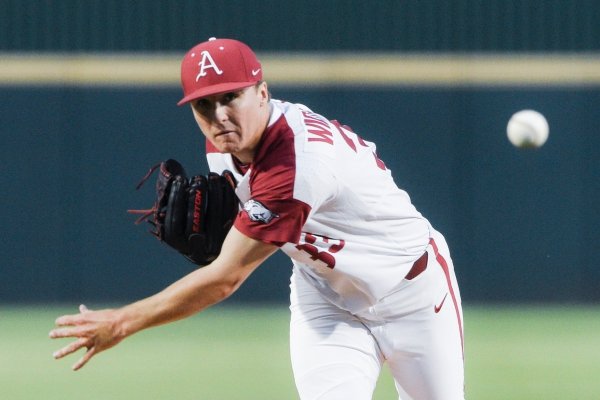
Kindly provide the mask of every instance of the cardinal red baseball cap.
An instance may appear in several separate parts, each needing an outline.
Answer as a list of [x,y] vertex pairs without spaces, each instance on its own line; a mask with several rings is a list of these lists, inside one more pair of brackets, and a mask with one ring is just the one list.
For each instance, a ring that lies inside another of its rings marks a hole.
[[254,85],[262,79],[262,67],[255,54],[247,45],[239,41],[231,39],[221,39],[211,38],[207,41],[200,43],[189,50],[184,57],[181,64],[181,80],[184,96],[177,104],[182,105],[196,99],[208,96],[237,90]]

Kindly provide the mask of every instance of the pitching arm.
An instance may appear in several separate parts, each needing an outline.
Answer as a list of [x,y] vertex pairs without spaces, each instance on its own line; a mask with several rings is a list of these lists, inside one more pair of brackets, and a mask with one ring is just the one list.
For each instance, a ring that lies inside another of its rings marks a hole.
[[50,332],[50,338],[77,338],[74,342],[55,352],[54,357],[59,359],[84,347],[88,350],[81,359],[73,366],[74,371],[80,369],[95,355],[114,346],[127,337],[141,330],[179,320],[197,313],[225,299],[235,292],[246,279],[260,264],[277,250],[276,246],[249,238],[233,227],[226,238],[221,252],[217,259],[204,268],[197,269],[156,294],[118,309],[91,311],[81,305],[79,314],[62,316],[56,320],[57,327]]

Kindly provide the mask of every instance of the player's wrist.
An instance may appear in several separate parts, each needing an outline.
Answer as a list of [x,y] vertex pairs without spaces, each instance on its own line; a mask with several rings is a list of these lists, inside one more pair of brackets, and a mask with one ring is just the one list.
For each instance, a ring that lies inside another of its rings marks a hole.
[[115,310],[115,320],[114,329],[115,335],[119,337],[121,340],[138,332],[147,327],[148,326],[144,326],[142,315],[137,309],[135,302],[134,304]]

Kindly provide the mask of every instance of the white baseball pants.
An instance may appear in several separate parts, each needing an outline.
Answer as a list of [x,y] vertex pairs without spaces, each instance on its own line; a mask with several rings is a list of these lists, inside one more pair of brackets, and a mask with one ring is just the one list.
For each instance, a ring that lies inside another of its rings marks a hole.
[[380,300],[376,305],[360,315],[354,315],[333,305],[324,298],[298,274],[294,275],[291,286],[290,350],[296,386],[302,400],[371,400],[383,363],[388,365],[394,378],[399,397],[403,400],[464,400],[463,320],[460,296],[449,251],[443,236],[436,233],[427,249],[427,268],[412,280],[405,280],[397,290]]

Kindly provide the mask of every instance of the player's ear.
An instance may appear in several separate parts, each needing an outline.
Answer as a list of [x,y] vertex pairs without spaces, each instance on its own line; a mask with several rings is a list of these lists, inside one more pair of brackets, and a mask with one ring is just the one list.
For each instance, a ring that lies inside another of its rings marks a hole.
[[259,82],[258,82],[256,87],[258,92],[261,97],[261,104],[265,104],[269,101],[271,97],[270,93],[268,89],[268,86],[266,81],[261,81]]

